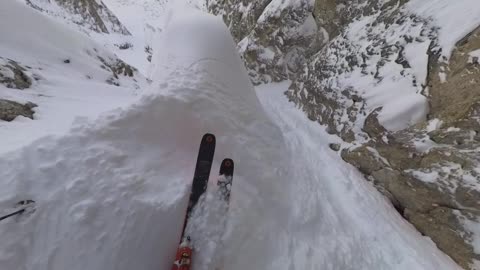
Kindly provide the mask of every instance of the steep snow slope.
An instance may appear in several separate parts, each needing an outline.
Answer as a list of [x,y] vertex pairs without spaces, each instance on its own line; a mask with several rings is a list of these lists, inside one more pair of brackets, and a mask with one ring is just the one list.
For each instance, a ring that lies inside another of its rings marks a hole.
[[[120,63],[115,55],[107,51],[81,33],[62,25],[55,21],[17,1],[0,1],[0,57],[13,60],[25,67],[29,67],[27,74],[33,78],[33,87],[22,91],[7,88],[0,84],[0,97],[21,102],[32,101],[39,105],[35,110],[34,121],[20,117],[11,123],[0,122],[0,136],[2,140],[0,147],[0,153],[13,150],[22,145],[28,144],[34,139],[47,134],[60,134],[68,130],[75,116],[97,116],[100,112],[112,109],[122,104],[126,104],[133,98],[135,89],[145,81],[139,76],[135,79],[119,75],[117,80],[110,67]],[[111,84],[119,84],[120,88]]]
[[236,160],[236,168],[231,205],[224,245],[219,245],[220,237],[208,239],[203,236],[219,229],[208,201],[204,209],[207,219],[200,217],[194,220],[198,227],[189,228],[198,250],[194,270],[213,269],[214,264],[220,263],[223,269],[342,269],[459,269],[452,262],[396,215],[394,210],[363,181],[360,175],[322,145],[330,139],[283,99],[277,88],[259,90],[264,109],[257,98],[228,31],[219,18],[182,10],[169,25],[157,57],[154,87],[132,106],[112,111],[91,122],[78,122],[67,136],[43,138],[0,160],[0,205],[6,207],[23,198],[34,198],[39,207],[33,215],[10,220],[1,224],[0,265],[6,269],[64,270],[87,269],[117,270],[128,269],[169,269],[176,249],[199,140],[204,132],[214,132],[217,136],[217,149],[213,171],[217,171],[220,160],[228,156]]
[[[130,43],[133,47],[122,50],[117,50],[117,53],[125,60],[139,69],[143,74],[147,74],[149,63],[148,58],[151,54],[153,43],[153,37],[162,31],[162,27],[167,6],[168,0],[104,0],[105,4],[118,16],[120,20],[129,30],[133,35],[130,37],[119,37],[125,42]],[[103,38],[99,36],[97,38]]]

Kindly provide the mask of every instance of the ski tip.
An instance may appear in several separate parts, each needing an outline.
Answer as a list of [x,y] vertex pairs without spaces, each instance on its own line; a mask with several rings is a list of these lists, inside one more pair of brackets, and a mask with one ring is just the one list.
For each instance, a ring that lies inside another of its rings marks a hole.
[[202,142],[211,143],[215,143],[215,137],[214,135],[210,133],[207,133],[203,136],[202,141]]
[[228,158],[224,159],[222,162],[222,166],[226,167],[227,168],[233,167],[233,160]]
[[220,175],[233,175],[234,168],[234,164],[233,160],[229,158],[225,158],[222,162],[220,168]]

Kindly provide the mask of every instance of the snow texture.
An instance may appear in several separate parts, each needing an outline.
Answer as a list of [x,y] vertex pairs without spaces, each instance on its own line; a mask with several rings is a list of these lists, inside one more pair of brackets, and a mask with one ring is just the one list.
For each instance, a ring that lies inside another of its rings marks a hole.
[[406,4],[407,8],[412,12],[422,17],[430,17],[434,22],[434,24],[440,28],[439,35],[439,45],[442,49],[442,53],[445,57],[449,58],[457,42],[473,31],[480,25],[480,2],[476,0],[458,0],[454,1],[446,0],[431,0],[427,1],[421,0],[412,0]]

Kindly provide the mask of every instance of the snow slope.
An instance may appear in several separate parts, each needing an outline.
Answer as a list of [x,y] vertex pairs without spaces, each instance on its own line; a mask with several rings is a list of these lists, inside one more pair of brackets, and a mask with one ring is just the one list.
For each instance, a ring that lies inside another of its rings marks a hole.
[[195,226],[188,228],[198,249],[195,260],[194,270],[221,269],[289,269],[389,269],[460,269],[397,215],[390,205],[366,183],[355,169],[345,164],[325,146],[331,138],[284,99],[282,92],[284,85],[276,85],[258,90],[259,101],[236,50],[236,46],[220,18],[185,9],[172,19],[153,59],[156,65],[153,87],[131,106],[110,111],[94,121],[78,121],[68,134],[60,137],[46,137],[0,158],[0,206],[4,208],[25,197],[37,200],[38,210],[33,214],[1,223],[0,265],[2,269],[75,270],[170,269],[177,245],[199,141],[204,132],[214,132],[218,138],[213,172],[218,170],[219,162],[225,157],[232,157],[236,162],[232,199],[225,235],[208,238],[204,236],[223,230],[212,201],[204,201],[204,215],[194,219]]
[[423,17],[427,17],[432,19],[435,25],[439,27],[439,45],[442,50],[442,54],[448,59],[455,47],[456,43],[473,31],[480,25],[480,2],[473,0],[459,0],[455,1],[441,0],[432,0],[427,2],[420,0],[414,0],[407,3],[407,8],[414,13]]
[[[0,122],[0,136],[2,140],[0,147],[0,152],[7,152],[29,143],[39,137],[49,134],[62,134],[69,129],[74,118],[78,116],[85,117],[94,117],[100,113],[130,102],[143,79],[137,75],[138,83],[131,79],[121,76],[116,80],[120,87],[106,83],[112,76],[112,72],[101,67],[105,64],[97,57],[101,56],[108,64],[117,61],[117,57],[89,39],[86,35],[55,21],[17,1],[0,1],[0,57],[17,61],[20,65],[30,67],[26,72],[34,79],[32,88],[20,91],[13,89],[8,89],[0,84],[0,97],[21,102],[31,101],[39,105],[35,110],[34,121],[19,116],[13,123]],[[26,18],[21,20],[17,18]]]

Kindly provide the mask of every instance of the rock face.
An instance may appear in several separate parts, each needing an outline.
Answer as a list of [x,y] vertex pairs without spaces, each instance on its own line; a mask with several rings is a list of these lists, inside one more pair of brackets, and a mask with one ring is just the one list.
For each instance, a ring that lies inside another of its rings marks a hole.
[[102,63],[101,67],[109,72],[111,72],[112,76],[107,80],[107,83],[118,86],[120,86],[119,77],[120,76],[130,77],[134,77],[134,75],[139,72],[138,71],[137,69],[127,64],[123,61],[117,58],[105,58],[97,55],[97,57],[100,61]]
[[[28,5],[40,11],[45,12],[52,16],[60,18],[69,21],[89,30],[101,33],[117,33],[125,35],[130,35],[129,31],[124,27],[118,19],[107,7],[102,1],[90,0],[54,0],[50,1],[42,0],[25,0]],[[64,15],[66,11],[68,15]]]
[[[332,150],[339,151],[345,161],[354,165],[389,199],[400,214],[465,269],[477,269],[475,265],[480,265],[480,252],[473,247],[480,239],[480,27],[458,43],[450,59],[443,57],[438,46],[438,30],[429,19],[418,17],[405,8],[409,0],[338,0],[294,1],[290,5],[280,1],[209,0],[208,7],[212,13],[222,15],[237,41],[253,82],[260,83],[289,79],[293,81],[286,95],[306,113],[309,119],[326,126],[329,133],[336,134],[356,147],[343,149],[338,145],[331,145]],[[406,116],[403,122],[394,118],[391,107],[402,107],[395,101],[404,97],[406,91],[413,103],[394,113]],[[424,51],[424,55],[412,55],[412,51]],[[401,95],[384,89],[400,89]],[[396,126],[390,126],[394,122],[401,122]],[[429,67],[426,71],[418,66]],[[371,93],[377,94],[373,99]]]
[[37,107],[37,105],[33,103],[29,102],[25,104],[24,105],[17,102],[12,101],[3,99],[0,99],[0,120],[7,121],[12,121],[18,116],[22,116],[27,117],[33,119],[33,115],[34,113],[32,109],[32,108]]
[[0,57],[0,84],[4,84],[7,88],[24,89],[29,88],[32,84],[32,80],[26,73],[27,69],[16,62],[12,60],[8,60],[4,58]]
[[234,37],[239,43],[240,51],[244,59],[253,82],[257,84],[264,82],[281,81],[287,79],[298,71],[306,60],[312,53],[314,48],[319,48],[326,40],[325,32],[319,31],[312,13],[313,6],[310,0],[295,1],[295,5],[291,6],[285,5],[280,1],[276,0],[248,1],[209,0],[208,5],[209,10],[216,15],[222,15],[232,31]]

